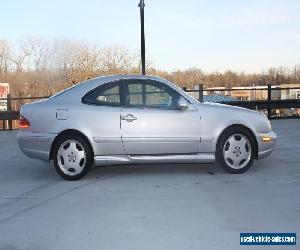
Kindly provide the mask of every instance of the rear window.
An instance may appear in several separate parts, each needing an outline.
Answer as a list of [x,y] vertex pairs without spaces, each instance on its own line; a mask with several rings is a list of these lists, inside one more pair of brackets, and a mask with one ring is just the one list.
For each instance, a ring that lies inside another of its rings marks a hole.
[[120,87],[118,83],[112,83],[101,86],[100,86],[93,90],[89,92],[82,98],[82,102],[86,104],[98,105],[113,106],[120,106]]

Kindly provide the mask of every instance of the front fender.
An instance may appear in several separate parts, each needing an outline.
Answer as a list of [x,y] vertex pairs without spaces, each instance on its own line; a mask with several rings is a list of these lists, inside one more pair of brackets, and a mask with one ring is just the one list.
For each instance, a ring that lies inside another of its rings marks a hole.
[[201,126],[201,141],[200,150],[203,152],[215,152],[217,142],[220,136],[224,130],[230,126],[235,125],[241,125],[245,127],[251,131],[257,140],[257,133],[262,132],[269,132],[262,130],[267,130],[263,115],[257,112],[245,109],[224,105],[207,105],[203,104],[205,105],[200,105],[199,110],[201,114],[201,118],[202,122]]

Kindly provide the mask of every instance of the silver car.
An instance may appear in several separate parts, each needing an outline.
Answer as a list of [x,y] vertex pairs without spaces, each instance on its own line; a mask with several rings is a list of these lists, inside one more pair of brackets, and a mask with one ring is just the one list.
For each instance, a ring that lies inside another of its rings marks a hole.
[[156,163],[207,163],[217,161],[224,169],[231,173],[242,173],[251,167],[254,160],[264,158],[270,154],[276,142],[276,134],[272,132],[269,120],[261,113],[242,108],[212,103],[201,103],[173,84],[162,78],[151,76],[129,75],[118,75],[96,78],[76,85],[45,100],[23,105],[21,109],[20,124],[20,130],[18,136],[18,142],[21,149],[27,156],[49,162],[53,159],[55,168],[59,175],[68,180],[77,180],[83,177],[88,172],[92,165],[110,165]]

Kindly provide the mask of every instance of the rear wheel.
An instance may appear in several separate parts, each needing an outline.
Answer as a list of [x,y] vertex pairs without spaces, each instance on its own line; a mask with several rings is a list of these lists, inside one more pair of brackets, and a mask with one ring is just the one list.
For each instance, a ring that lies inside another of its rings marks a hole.
[[223,132],[220,137],[217,144],[216,151],[216,158],[219,164],[228,172],[236,174],[242,173],[248,170],[252,166],[255,154],[255,140],[249,131],[242,127],[236,126],[234,127],[230,127]]
[[71,181],[80,179],[87,174],[91,167],[93,163],[93,154],[90,146],[88,142],[82,136],[76,135],[64,135],[57,140],[54,150],[54,163],[57,173],[65,179]]

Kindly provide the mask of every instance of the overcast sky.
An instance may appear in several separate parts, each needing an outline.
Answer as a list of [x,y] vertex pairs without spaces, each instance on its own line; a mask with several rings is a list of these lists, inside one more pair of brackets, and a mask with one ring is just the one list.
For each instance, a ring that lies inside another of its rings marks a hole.
[[[217,70],[222,71],[229,69],[239,71],[258,72],[273,66],[292,66],[300,63],[300,0],[223,0],[187,0],[183,1],[175,0],[145,0],[146,42],[147,55],[156,67],[171,71],[195,66],[207,71]],[[140,42],[138,0],[50,0],[1,0],[0,37],[16,41],[27,36],[33,36],[45,38],[59,38],[90,41],[98,41],[104,45],[122,45],[139,52]]]

